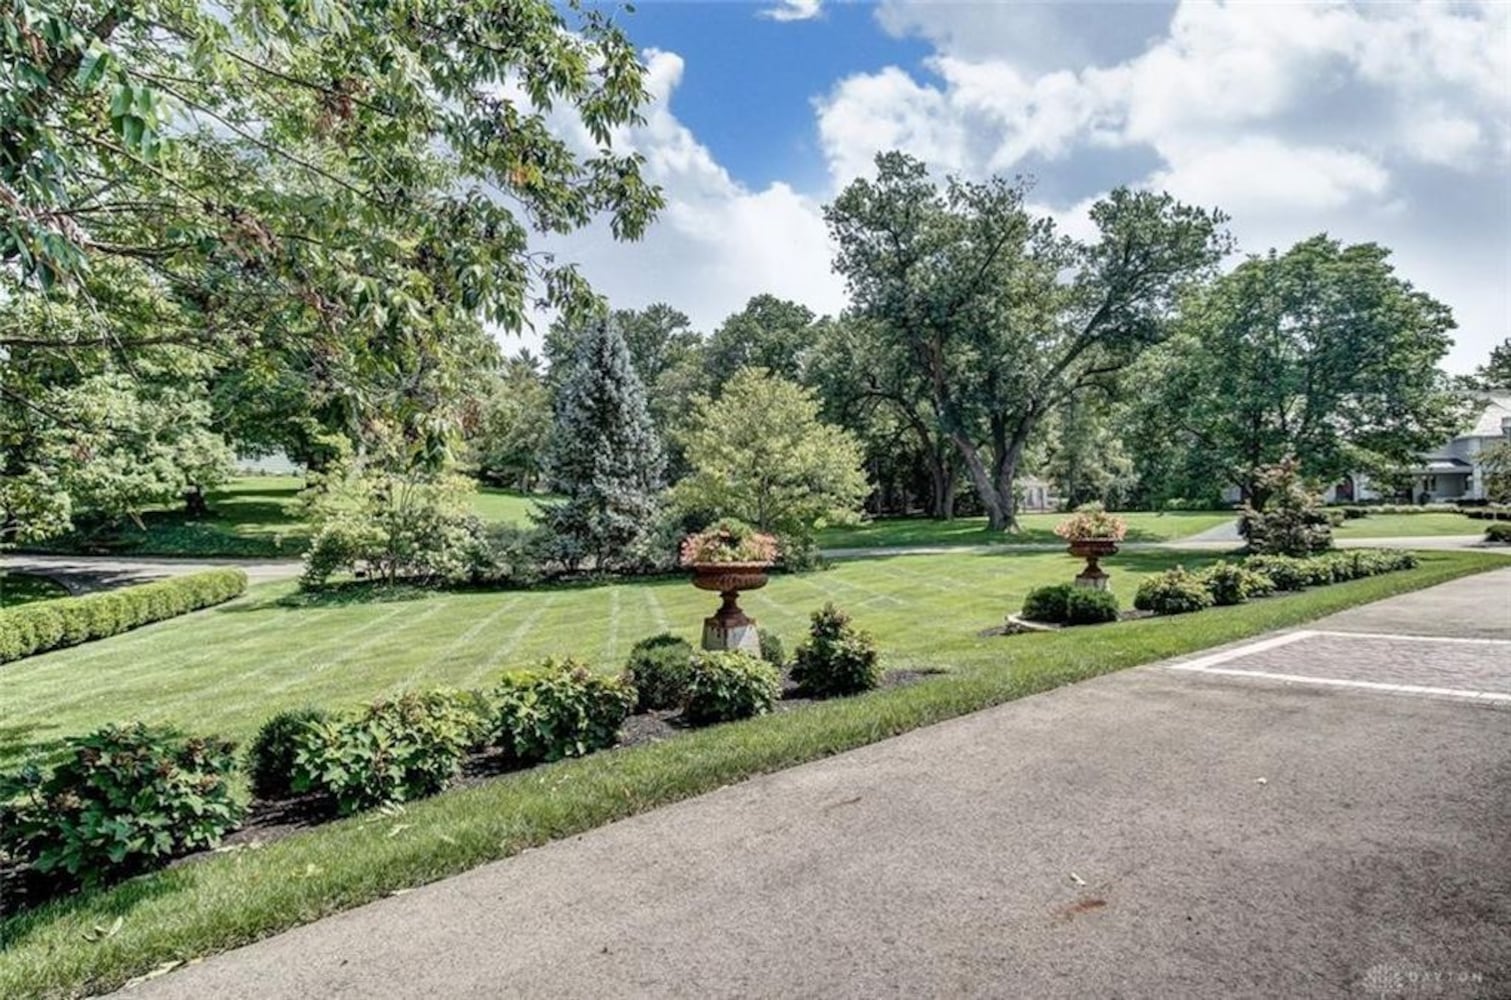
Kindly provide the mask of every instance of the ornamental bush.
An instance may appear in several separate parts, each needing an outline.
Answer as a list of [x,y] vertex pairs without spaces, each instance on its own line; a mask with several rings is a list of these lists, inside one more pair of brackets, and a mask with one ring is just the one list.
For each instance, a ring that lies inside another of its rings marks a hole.
[[227,601],[243,593],[247,582],[246,574],[238,569],[215,569],[96,594],[36,602],[0,611],[0,663],[109,636],[143,625]]
[[470,696],[440,689],[408,693],[374,702],[358,715],[310,723],[296,735],[292,791],[299,792],[315,791],[327,797],[342,815],[377,806],[400,803],[437,793],[459,773],[466,750],[475,740],[479,722],[470,707]]
[[1021,613],[1023,618],[1033,621],[1057,624],[1064,624],[1068,619],[1068,602],[1071,592],[1076,589],[1073,584],[1063,583],[1035,588],[1026,596]]
[[264,722],[246,751],[246,769],[252,790],[256,797],[266,800],[285,798],[292,794],[296,755],[301,734],[312,724],[328,721],[329,713],[314,706],[279,712]]
[[770,712],[780,694],[781,682],[777,669],[756,657],[741,651],[699,651],[690,660],[687,693],[683,714],[688,722],[699,725],[746,718]]
[[759,637],[760,655],[764,661],[780,669],[786,665],[786,654],[784,645],[780,637],[771,632],[760,630],[758,633]]
[[90,887],[158,865],[189,850],[213,847],[243,819],[244,808],[231,791],[229,779],[235,768],[234,744],[214,738],[185,738],[171,729],[135,724],[105,727],[85,737],[68,739],[69,758],[47,773],[32,764],[0,781],[0,851],[65,884]]
[[1259,508],[1246,503],[1240,515],[1240,530],[1248,542],[1249,551],[1256,554],[1278,554],[1302,557],[1331,549],[1333,523],[1320,495],[1302,480],[1298,461],[1293,458],[1259,471],[1257,484],[1265,499]]
[[1210,594],[1215,604],[1221,606],[1234,605],[1246,602],[1251,597],[1272,593],[1276,587],[1274,581],[1259,572],[1241,565],[1221,561],[1202,570],[1197,576]]
[[686,640],[668,632],[638,641],[631,649],[625,671],[626,680],[637,692],[637,711],[662,710],[680,707],[685,695],[689,662],[693,654],[692,645]]
[[1485,530],[1485,541],[1493,543],[1511,543],[1511,523],[1503,522],[1496,522],[1487,526]]
[[1072,586],[1066,601],[1066,623],[1070,625],[1082,625],[1104,623],[1117,620],[1119,611],[1119,603],[1112,591]]
[[494,736],[497,744],[519,763],[534,763],[584,755],[614,745],[622,724],[636,704],[636,689],[627,680],[595,673],[581,663],[570,659],[562,661],[546,660],[539,669],[506,672],[494,694]]
[[869,634],[852,628],[850,617],[830,603],[813,613],[809,639],[796,649],[791,676],[803,694],[818,697],[850,695],[873,689],[881,682],[881,668],[874,642]]
[[1283,591],[1298,591],[1307,586],[1311,576],[1306,560],[1288,556],[1276,555],[1251,556],[1242,563],[1244,567],[1269,579],[1276,590]]
[[1201,578],[1179,566],[1146,579],[1139,586],[1134,603],[1136,608],[1162,615],[1179,614],[1202,610],[1212,606],[1213,598]]

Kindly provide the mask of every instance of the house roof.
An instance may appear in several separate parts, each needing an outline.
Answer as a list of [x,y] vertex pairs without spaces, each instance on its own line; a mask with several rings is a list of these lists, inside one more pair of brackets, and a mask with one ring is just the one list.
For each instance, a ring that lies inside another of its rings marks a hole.
[[1410,469],[1411,473],[1420,475],[1425,474],[1448,474],[1459,473],[1463,474],[1471,472],[1473,467],[1467,462],[1456,458],[1446,457],[1430,457],[1420,465]]
[[1503,419],[1511,418],[1511,390],[1493,389],[1486,392],[1482,397],[1484,404],[1472,426],[1460,435],[1467,437],[1499,437],[1504,434]]

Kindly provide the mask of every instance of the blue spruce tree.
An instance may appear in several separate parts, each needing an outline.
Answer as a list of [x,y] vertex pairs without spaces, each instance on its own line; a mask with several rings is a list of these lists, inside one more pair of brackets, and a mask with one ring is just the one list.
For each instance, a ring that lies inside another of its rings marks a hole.
[[572,568],[589,561],[596,569],[612,569],[628,561],[631,550],[653,526],[664,469],[664,454],[647,409],[643,386],[632,365],[625,341],[615,324],[602,320],[583,331],[577,338],[570,368],[556,396],[553,430],[544,465],[549,485],[565,499],[541,507],[536,519],[554,535],[559,556]]

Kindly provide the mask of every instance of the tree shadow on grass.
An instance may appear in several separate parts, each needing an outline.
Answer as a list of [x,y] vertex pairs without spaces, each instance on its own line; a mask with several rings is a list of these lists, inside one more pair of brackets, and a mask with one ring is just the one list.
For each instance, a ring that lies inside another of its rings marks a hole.
[[61,755],[66,745],[64,736],[51,734],[58,732],[58,726],[33,723],[0,725],[0,770],[11,771],[29,761],[47,762],[55,759]]
[[13,870],[0,874],[0,938],[8,949],[18,946],[37,930],[48,928],[63,919],[73,918],[98,929],[101,935],[107,934],[117,918],[128,922],[133,910],[140,904],[190,889],[193,883],[192,872],[170,868],[150,872],[125,881],[93,889],[83,889],[59,895],[44,875]]

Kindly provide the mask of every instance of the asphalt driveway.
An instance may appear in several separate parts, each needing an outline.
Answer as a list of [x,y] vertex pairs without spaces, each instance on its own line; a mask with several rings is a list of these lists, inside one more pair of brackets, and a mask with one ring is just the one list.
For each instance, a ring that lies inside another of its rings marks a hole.
[[[272,938],[136,987],[130,995],[158,998],[501,997],[1506,997],[1511,992],[1511,697],[1467,685],[1436,696],[1435,652],[1464,645],[1430,637],[1445,615],[1505,621],[1511,606],[1511,569],[1395,600],[1383,621],[1359,610],[1316,623],[1303,638],[1279,637],[1172,665],[1154,665],[1056,690],[674,805]],[[1393,655],[1387,624],[1406,635],[1405,675],[1376,688],[1326,669]],[[1480,635],[1469,659],[1492,680],[1511,677],[1511,642]],[[1347,632],[1376,644],[1350,656]]]

